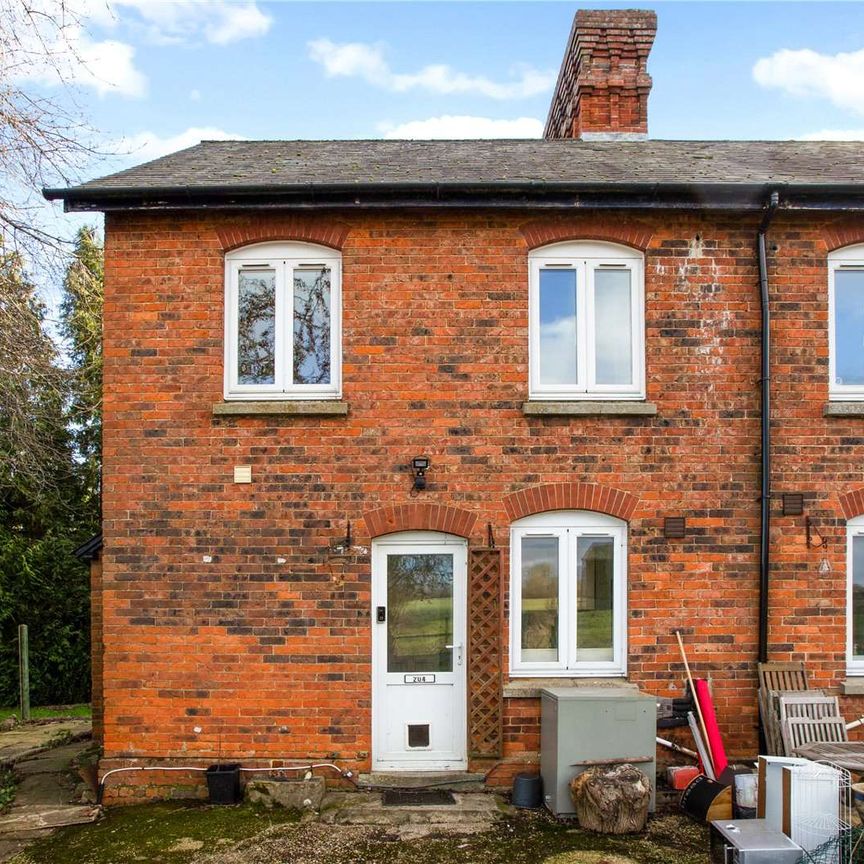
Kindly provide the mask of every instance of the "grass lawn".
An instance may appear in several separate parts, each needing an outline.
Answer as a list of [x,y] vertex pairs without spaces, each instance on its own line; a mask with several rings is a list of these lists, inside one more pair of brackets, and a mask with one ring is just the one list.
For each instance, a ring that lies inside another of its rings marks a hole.
[[[91,706],[87,704],[76,704],[78,705],[61,706],[31,707],[31,720],[37,720],[74,717],[90,718],[91,714]],[[20,718],[20,710],[18,706],[12,707],[0,707],[0,722],[14,715]]]
[[37,842],[11,864],[181,864],[365,864],[531,864],[708,864],[706,827],[679,815],[652,819],[645,834],[613,837],[592,834],[555,821],[545,814],[520,812],[485,833],[465,836],[437,836],[401,841],[391,828],[298,823],[296,815],[285,811],[259,812],[247,806],[219,807],[173,802],[112,809],[101,823],[59,830],[55,835]]

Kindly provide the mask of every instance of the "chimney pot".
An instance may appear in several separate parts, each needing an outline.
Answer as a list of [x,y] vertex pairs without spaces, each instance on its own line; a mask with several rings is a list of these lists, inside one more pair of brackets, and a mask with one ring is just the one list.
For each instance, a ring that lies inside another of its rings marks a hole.
[[655,12],[643,10],[577,10],[546,124],[545,138],[610,139],[637,139],[647,137],[647,103],[652,81],[647,71],[647,61],[656,33],[657,21]]

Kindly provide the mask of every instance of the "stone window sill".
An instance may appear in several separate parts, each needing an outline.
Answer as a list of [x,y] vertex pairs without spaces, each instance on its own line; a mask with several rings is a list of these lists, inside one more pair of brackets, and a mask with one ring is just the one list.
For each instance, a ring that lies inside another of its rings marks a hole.
[[653,416],[658,413],[657,404],[643,401],[538,401],[523,402],[522,411],[525,416],[553,417],[558,416]]
[[864,417],[864,401],[835,401],[826,403],[823,409],[823,416],[828,417]]
[[623,687],[638,690],[637,686],[629,682],[625,677],[582,678],[563,678],[559,677],[514,679],[503,685],[503,698],[539,698],[542,689],[571,687],[575,688],[594,687]]
[[238,400],[215,403],[212,407],[212,415],[217,416],[346,416],[349,412],[349,403],[340,400],[280,401],[275,400],[247,401]]
[[848,677],[846,680],[841,682],[841,694],[849,696],[857,696],[864,695],[864,676],[856,677]]

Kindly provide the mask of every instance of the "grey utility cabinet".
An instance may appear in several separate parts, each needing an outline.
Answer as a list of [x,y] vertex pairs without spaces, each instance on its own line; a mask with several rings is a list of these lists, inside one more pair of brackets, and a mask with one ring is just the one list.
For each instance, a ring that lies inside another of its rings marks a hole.
[[651,780],[651,812],[655,806],[656,768],[656,699],[631,687],[570,687],[541,689],[541,770],[546,806],[556,815],[574,814],[574,810],[569,791],[569,781],[586,767],[574,767],[574,763],[590,760],[648,757],[651,761],[635,763]]

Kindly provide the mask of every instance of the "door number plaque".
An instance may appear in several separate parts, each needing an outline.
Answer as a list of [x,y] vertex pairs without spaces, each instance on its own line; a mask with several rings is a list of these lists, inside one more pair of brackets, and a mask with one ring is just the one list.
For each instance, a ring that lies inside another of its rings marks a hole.
[[435,683],[436,678],[435,674],[406,674],[403,679],[405,684],[426,684]]

